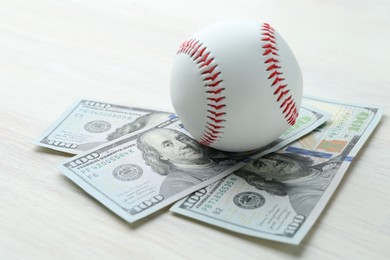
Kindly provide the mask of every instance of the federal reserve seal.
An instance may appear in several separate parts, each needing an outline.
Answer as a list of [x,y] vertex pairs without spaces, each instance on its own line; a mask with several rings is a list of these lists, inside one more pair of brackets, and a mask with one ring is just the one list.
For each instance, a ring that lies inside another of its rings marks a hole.
[[141,177],[143,173],[143,171],[141,167],[137,165],[133,164],[124,164],[117,167],[113,170],[113,176],[117,179],[123,181],[133,181]]
[[265,204],[265,199],[261,194],[253,192],[243,192],[238,194],[233,198],[233,202],[239,207],[245,209],[255,209],[260,207]]
[[94,133],[100,133],[108,131],[111,127],[111,125],[109,122],[101,120],[95,120],[89,122],[84,125],[84,129],[89,132]]

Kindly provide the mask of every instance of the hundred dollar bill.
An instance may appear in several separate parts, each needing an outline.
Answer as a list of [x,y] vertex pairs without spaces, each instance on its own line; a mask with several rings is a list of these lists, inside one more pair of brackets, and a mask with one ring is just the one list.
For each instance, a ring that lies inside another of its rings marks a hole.
[[201,145],[192,138],[177,118],[173,118],[147,130],[143,129],[95,148],[85,153],[69,159],[59,167],[63,173],[83,189],[115,213],[129,222],[134,222],[224,177],[243,166],[251,158],[271,151],[280,145],[290,142],[306,134],[325,122],[328,116],[316,109],[312,110],[306,107],[302,107],[297,123],[269,147],[245,153],[229,153],[216,150]]
[[322,100],[314,98],[305,98],[303,102],[331,113],[331,119],[325,124],[304,137],[275,152],[256,159],[252,161],[237,171],[223,179],[195,192],[172,206],[171,211],[204,222],[233,231],[251,236],[292,244],[299,244],[319,216],[337,187],[347,169],[359,150],[377,125],[383,113],[381,108],[373,106],[354,105]]
[[150,127],[155,126],[175,116],[169,112],[138,108],[124,106],[89,100],[78,100],[50,127],[40,136],[33,143],[48,148],[72,154],[78,154],[125,135],[144,128],[146,129]]

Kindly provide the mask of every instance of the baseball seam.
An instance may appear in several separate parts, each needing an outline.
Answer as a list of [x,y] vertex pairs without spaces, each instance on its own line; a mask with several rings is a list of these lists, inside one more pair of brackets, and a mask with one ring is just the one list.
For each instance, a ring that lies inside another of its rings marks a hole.
[[268,79],[272,81],[271,85],[275,90],[273,94],[276,98],[276,102],[280,103],[280,108],[288,124],[294,125],[297,118],[299,114],[298,113],[295,102],[292,95],[288,93],[291,91],[287,86],[286,79],[280,75],[283,74],[278,52],[278,45],[275,34],[275,29],[265,22],[261,27],[261,31],[262,39],[261,37],[263,51],[263,55],[266,59],[264,63],[268,66],[266,70],[269,75]]
[[225,122],[226,113],[225,106],[226,108],[225,100],[223,82],[219,68],[206,46],[196,39],[191,39],[183,42],[180,46],[177,54],[183,53],[189,56],[195,63],[200,71],[202,79],[203,80],[207,103],[207,119],[205,128],[199,140],[200,143],[204,145],[209,145],[217,143],[223,133],[223,130]]

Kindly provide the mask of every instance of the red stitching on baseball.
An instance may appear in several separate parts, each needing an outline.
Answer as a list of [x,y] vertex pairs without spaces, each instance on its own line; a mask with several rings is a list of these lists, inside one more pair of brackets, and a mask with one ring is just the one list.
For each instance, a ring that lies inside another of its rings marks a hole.
[[217,103],[226,98],[224,97],[220,97],[216,98],[207,98],[208,100],[213,101]]
[[261,33],[262,37],[261,39],[263,51],[262,55],[267,57],[264,63],[269,65],[265,70],[270,73],[268,79],[273,79],[273,80],[270,86],[276,88],[273,94],[276,96],[276,101],[281,103],[280,107],[282,112],[288,124],[293,125],[298,117],[298,112],[296,108],[295,102],[292,95],[286,96],[291,91],[287,87],[288,84],[284,83],[285,79],[286,78],[278,77],[283,74],[280,62],[280,60],[276,57],[279,56],[278,51],[278,45],[277,40],[275,36],[275,30],[269,24],[265,23],[261,26]]
[[215,87],[219,85],[222,81],[223,80],[221,80],[208,84],[206,85],[210,87]]
[[[290,100],[290,101],[286,103],[286,106],[284,110],[283,109],[283,113],[286,113],[288,111],[291,111],[291,109],[293,106],[293,100]],[[289,114],[290,112],[287,113]]]
[[210,77],[207,77],[203,80],[210,80],[214,81],[219,75],[221,72],[218,72],[214,74],[209,76]]
[[277,64],[273,64],[266,69],[267,71],[275,69],[278,69],[282,67],[275,65]]
[[207,126],[206,128],[210,129],[208,130],[210,131],[214,134],[218,134],[223,133],[221,131],[217,131],[217,130],[210,128],[212,127]]
[[[292,99],[292,95],[290,95],[287,99],[286,98],[280,106],[280,108],[283,108],[287,103],[289,101]],[[285,84],[284,86],[286,86]]]
[[199,143],[206,145],[210,145],[215,143],[221,138],[222,130],[224,127],[226,113],[223,109],[227,106],[224,103],[225,97],[223,94],[225,88],[220,86],[223,84],[220,71],[218,71],[218,66],[215,62],[212,56],[205,46],[196,39],[191,39],[182,43],[179,48],[177,54],[183,53],[190,56],[197,66],[201,73],[204,84],[208,110],[207,111],[207,121]]
[[277,99],[278,103],[282,98],[284,96],[289,93],[289,90],[285,90],[287,91],[282,91],[278,97]]
[[218,88],[220,89],[212,90],[208,90],[206,93],[218,94],[224,90],[226,88]]
[[225,104],[217,105],[211,104],[207,104],[207,106],[209,106],[215,109],[215,110],[219,110],[225,107],[226,105]]
[[219,129],[224,128],[224,126],[212,124],[213,123],[208,123],[208,125],[214,129]]
[[225,112],[217,113],[213,111],[209,111],[209,110],[207,111],[211,113],[216,117],[220,117],[226,114]]
[[273,86],[279,82],[284,80],[284,78],[276,77],[276,78],[273,82],[271,86]]
[[280,61],[276,59],[275,59],[272,57],[270,58],[263,63],[267,63],[274,62],[276,63]]
[[215,66],[210,69],[203,72],[202,71],[202,75],[207,74],[211,74],[217,66],[216,64]]
[[288,86],[287,85],[287,84],[283,85],[279,85],[273,94],[275,95],[279,93],[279,91],[280,91]]
[[207,116],[208,118],[212,120],[212,121],[216,123],[220,123],[226,121],[223,119],[218,119],[214,117],[211,116]]
[[275,70],[275,71],[271,73],[271,75],[267,78],[270,79],[278,75],[279,75],[283,74],[280,72]]

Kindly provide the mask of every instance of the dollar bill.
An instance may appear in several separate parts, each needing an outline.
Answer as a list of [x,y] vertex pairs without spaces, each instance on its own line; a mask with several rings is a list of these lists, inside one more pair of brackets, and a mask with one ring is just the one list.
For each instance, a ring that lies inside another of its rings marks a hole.
[[277,151],[254,160],[225,178],[193,193],[189,196],[173,205],[171,211],[188,217],[236,232],[256,237],[292,244],[299,244],[317,219],[337,187],[354,157],[377,125],[383,113],[382,109],[378,107],[347,104],[313,98],[305,98],[303,102],[331,113],[331,118],[326,123],[309,134]]
[[317,109],[312,109],[308,107],[302,107],[297,123],[270,146],[246,153],[229,153],[216,150],[201,145],[194,140],[177,118],[173,118],[147,130],[143,129],[95,148],[85,153],[69,159],[59,166],[60,171],[91,195],[115,213],[129,222],[134,222],[226,176],[241,167],[252,158],[268,153],[281,146],[305,135],[325,122],[329,116]]
[[81,153],[125,135],[144,128],[145,129],[155,126],[175,116],[173,113],[155,110],[130,107],[91,100],[78,100],[51,126],[34,141],[35,144],[48,148],[72,154],[77,154]]

